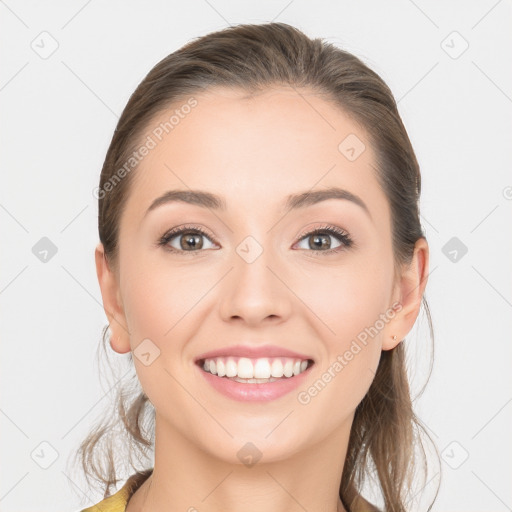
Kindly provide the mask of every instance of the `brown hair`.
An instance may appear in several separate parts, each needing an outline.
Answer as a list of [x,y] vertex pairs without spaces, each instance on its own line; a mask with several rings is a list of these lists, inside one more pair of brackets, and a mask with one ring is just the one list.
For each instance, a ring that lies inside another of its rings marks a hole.
[[[342,109],[366,130],[376,155],[376,176],[391,205],[392,235],[396,278],[402,265],[410,262],[416,241],[424,236],[419,217],[421,182],[419,166],[392,93],[380,77],[355,56],[321,39],[311,39],[294,27],[283,23],[238,25],[197,38],[163,59],[150,71],[131,96],[120,118],[105,158],[100,180],[98,228],[100,238],[111,268],[115,268],[118,256],[118,228],[134,173],[127,172],[114,184],[113,179],[130,157],[155,115],[177,102],[214,86],[224,86],[251,93],[281,85],[311,89]],[[403,342],[393,349],[382,352],[376,375],[367,393],[356,409],[339,491],[342,502],[348,510],[368,477],[376,473],[386,511],[406,511],[407,502],[419,492],[412,485],[418,464],[417,456],[421,454],[426,481],[427,459],[421,438],[425,434],[433,444],[439,461],[437,449],[414,412],[409,387]],[[77,452],[87,479],[91,476],[105,486],[104,498],[110,495],[110,487],[117,483],[115,458],[122,434],[126,434],[126,442],[131,468],[135,469],[131,455],[144,458],[153,445],[154,409],[132,373],[133,387],[131,394],[121,387],[117,395],[118,407],[109,420],[103,420],[83,442]],[[433,329],[428,305],[424,296],[423,301],[433,344]],[[103,346],[105,350],[107,328],[103,333]],[[130,353],[128,365],[133,369]],[[429,510],[437,496],[438,488]]]

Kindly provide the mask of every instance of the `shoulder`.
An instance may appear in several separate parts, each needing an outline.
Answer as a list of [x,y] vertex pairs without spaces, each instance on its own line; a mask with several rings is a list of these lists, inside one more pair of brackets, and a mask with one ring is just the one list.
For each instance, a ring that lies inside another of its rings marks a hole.
[[124,512],[125,510],[128,499],[127,492],[126,494],[124,485],[121,489],[111,496],[92,506],[82,510],[79,512]]
[[152,473],[152,469],[135,473],[134,475],[130,476],[124,485],[114,494],[104,499],[98,503],[82,510],[79,512],[125,512],[128,501],[135,492],[150,475]]

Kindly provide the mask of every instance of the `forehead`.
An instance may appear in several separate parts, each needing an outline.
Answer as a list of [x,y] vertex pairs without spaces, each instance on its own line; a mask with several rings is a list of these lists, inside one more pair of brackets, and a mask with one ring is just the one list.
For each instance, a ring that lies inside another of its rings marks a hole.
[[386,200],[376,180],[374,154],[365,130],[339,107],[314,91],[281,86],[253,95],[238,90],[218,87],[203,93],[184,98],[156,115],[145,130],[140,142],[149,141],[152,147],[136,168],[127,207],[138,210],[138,217],[142,215],[153,199],[167,190],[178,189],[197,189],[206,190],[225,197],[229,207],[253,208],[261,211],[262,205],[271,209],[281,205],[284,197],[296,192],[333,186],[342,187],[363,198],[370,210],[386,209]]

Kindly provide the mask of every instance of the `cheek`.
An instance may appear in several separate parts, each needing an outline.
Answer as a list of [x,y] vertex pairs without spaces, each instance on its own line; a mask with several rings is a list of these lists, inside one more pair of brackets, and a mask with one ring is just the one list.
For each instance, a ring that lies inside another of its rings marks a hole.
[[323,323],[326,328],[322,330],[333,343],[342,346],[366,328],[374,324],[386,310],[388,306],[387,300],[391,291],[391,273],[390,266],[384,262],[356,262],[354,257],[354,261],[343,266],[318,268],[310,271],[305,279],[298,280],[294,288],[312,313]]
[[[321,321],[312,319],[312,324],[316,325],[319,336],[323,342],[324,353],[316,370],[303,388],[299,391],[297,399],[307,412],[306,416],[325,418],[323,428],[327,431],[336,429],[340,423],[350,416],[366,394],[372,382],[380,360],[382,328],[384,324],[381,319],[387,308],[386,298],[390,281],[385,268],[353,265],[323,274],[318,271],[314,286],[304,286],[298,294]],[[327,409],[330,413],[325,415]]]
[[127,248],[124,255],[121,279],[124,310],[131,333],[148,337],[152,334],[160,339],[174,324],[177,320],[178,315],[183,315],[186,305],[194,295],[194,288],[179,268],[168,263],[160,254],[160,249],[150,251],[138,249],[132,246]]
[[190,355],[186,350],[188,340],[192,337],[200,325],[198,318],[205,317],[207,313],[204,308],[209,305],[207,292],[214,287],[219,278],[219,272],[211,268],[198,265],[194,267],[171,263],[162,257],[154,258],[145,264],[134,256],[127,260],[124,270],[125,280],[122,292],[126,318],[129,330],[132,349],[136,349],[141,341],[148,338],[157,346],[162,356],[160,362],[167,359],[172,368],[179,363],[179,357],[185,361]]
[[[148,266],[142,264],[141,259],[135,265],[135,257],[131,266],[127,261],[124,271],[126,276],[123,293],[125,304],[125,313],[130,333],[130,341],[133,352],[133,360],[138,378],[144,391],[157,410],[167,410],[171,402],[175,406],[187,406],[187,395],[179,384],[184,380],[183,372],[191,371],[184,365],[192,364],[185,349],[188,341],[198,327],[197,315],[201,313],[201,298],[213,284],[214,276],[208,278],[212,283],[206,281],[204,273],[185,272],[175,267],[154,261]],[[144,357],[144,353],[149,353],[148,358]]]

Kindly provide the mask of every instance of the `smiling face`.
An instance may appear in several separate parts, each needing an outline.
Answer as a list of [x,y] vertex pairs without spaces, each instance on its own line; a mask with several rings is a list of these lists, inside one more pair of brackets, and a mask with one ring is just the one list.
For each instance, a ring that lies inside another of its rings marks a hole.
[[[106,309],[114,314],[112,347],[119,352],[136,351],[133,359],[141,385],[154,406],[160,427],[226,462],[240,463],[237,453],[248,440],[258,447],[267,461],[280,460],[348,430],[356,407],[368,390],[378,366],[381,351],[397,344],[414,322],[419,304],[402,320],[405,310],[382,321],[394,302],[402,298],[403,287],[393,281],[390,205],[375,176],[375,156],[365,131],[339,109],[312,92],[280,87],[244,100],[240,91],[217,88],[195,96],[198,105],[158,142],[152,130],[170,118],[176,106],[155,118],[141,140],[151,135],[157,144],[136,168],[119,231],[119,259],[116,273],[110,272],[97,252],[98,273]],[[272,401],[236,401],[211,386],[196,361],[201,354],[236,345],[273,345],[305,355],[314,362],[298,387]],[[361,340],[361,332],[374,325],[378,332],[354,348],[354,340]],[[145,340],[144,351],[152,355],[138,358],[136,348]],[[307,392],[320,378],[325,385],[315,392]],[[173,229],[187,229],[184,233],[168,233]]]

